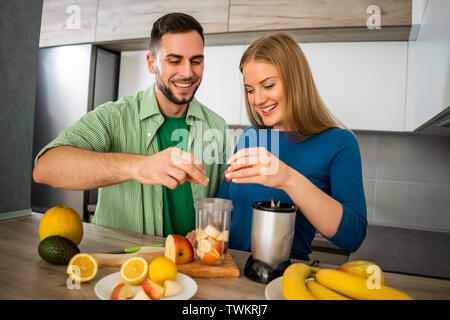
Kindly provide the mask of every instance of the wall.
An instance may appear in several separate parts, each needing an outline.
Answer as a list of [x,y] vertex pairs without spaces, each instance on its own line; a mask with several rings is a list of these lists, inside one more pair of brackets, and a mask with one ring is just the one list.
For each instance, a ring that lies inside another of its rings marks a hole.
[[360,147],[363,166],[363,177],[366,199],[368,219],[369,223],[374,224],[429,230],[450,231],[450,137],[427,136],[414,134],[384,133],[375,132],[356,132]]
[[[408,42],[374,42],[372,43],[310,43],[301,45],[308,59],[320,93],[331,110],[352,129],[370,128],[371,131],[362,130],[356,131],[360,145],[363,164],[363,174],[367,205],[369,223],[418,229],[450,231],[450,174],[449,160],[450,156],[450,138],[427,136],[392,131],[404,131],[405,115]],[[196,95],[199,100],[214,109],[226,119],[229,124],[239,124],[238,128],[248,124],[244,106],[242,82],[238,69],[240,57],[246,46],[229,46],[227,47],[205,47],[206,63],[203,82]],[[154,81],[154,77],[148,73],[145,63],[145,51],[122,52],[121,69],[119,83],[119,96],[131,94],[146,88]]]
[[0,19],[0,135],[0,219],[10,218],[30,214],[31,210],[30,198],[32,158],[33,132],[37,62],[40,26],[42,9],[42,1],[10,0],[1,2]]

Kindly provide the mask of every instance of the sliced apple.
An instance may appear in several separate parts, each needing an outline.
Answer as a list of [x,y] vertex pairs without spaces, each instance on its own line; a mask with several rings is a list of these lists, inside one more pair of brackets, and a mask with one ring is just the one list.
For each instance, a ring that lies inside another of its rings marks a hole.
[[175,234],[171,234],[166,238],[165,245],[165,256],[171,260],[176,264],[181,265],[179,264],[184,264],[192,262],[194,257],[194,253],[193,248],[189,240],[183,236]]
[[164,293],[164,289],[163,287],[147,278],[148,279],[145,279],[141,286],[142,286],[143,291],[153,300],[159,300],[163,297]]
[[197,252],[199,257],[202,258],[204,254],[212,250],[214,245],[215,245],[212,240],[208,239],[203,239],[202,241],[201,239]]
[[220,232],[217,228],[210,224],[204,230],[207,235],[214,239],[218,236]]
[[221,257],[219,253],[214,249],[213,249],[210,251],[205,253],[201,259],[205,264],[212,265],[219,263]]
[[166,280],[163,285],[165,290],[164,293],[164,297],[167,297],[174,296],[180,293],[182,289],[182,288],[181,284],[176,281],[168,280]]
[[227,243],[222,240],[218,241],[217,241],[214,247],[214,248],[219,254],[224,255],[226,253],[227,247]]
[[200,241],[207,238],[208,235],[206,233],[203,229],[197,229],[195,234],[196,236],[196,240],[199,241]]
[[127,300],[131,298],[133,298],[134,294],[133,290],[131,288],[128,284],[124,282],[120,282],[114,286],[111,295],[111,300]]
[[215,238],[215,240],[220,241],[228,242],[229,238],[229,232],[228,230],[224,230],[224,231],[219,233]]
[[141,289],[137,294],[136,294],[132,300],[151,300],[151,298],[146,294],[142,288]]

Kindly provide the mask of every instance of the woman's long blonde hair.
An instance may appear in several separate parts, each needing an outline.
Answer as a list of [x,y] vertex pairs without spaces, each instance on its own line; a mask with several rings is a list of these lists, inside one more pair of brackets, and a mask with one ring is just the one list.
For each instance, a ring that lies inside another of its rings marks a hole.
[[[258,39],[246,49],[242,57],[240,63],[240,71],[242,72],[245,65],[252,60],[267,62],[277,67],[286,96],[286,102],[282,124],[283,128],[287,131],[295,141],[301,140],[328,129],[336,127],[344,127],[331,113],[327,108],[321,98],[315,85],[307,60],[297,42],[288,34],[284,32],[278,32]],[[258,128],[267,128],[259,115],[253,108],[249,102],[247,94],[245,94],[246,107],[248,116],[252,125]]]

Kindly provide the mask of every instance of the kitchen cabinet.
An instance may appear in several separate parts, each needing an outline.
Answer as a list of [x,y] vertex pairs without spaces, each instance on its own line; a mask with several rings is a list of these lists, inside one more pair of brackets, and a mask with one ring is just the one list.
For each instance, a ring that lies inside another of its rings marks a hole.
[[202,24],[205,33],[227,32],[228,12],[228,0],[195,0],[189,1],[167,0],[99,0],[96,38],[96,42],[121,40],[130,39],[148,39],[153,24],[158,18],[167,13],[174,12],[181,12],[189,14],[193,16]]
[[[230,0],[230,13],[229,32],[235,32],[265,30],[300,29],[309,30],[303,36],[310,37],[307,33],[317,28],[328,28],[315,35],[317,41],[324,41],[323,36],[327,37],[329,42],[333,37],[339,38],[344,37],[346,33],[354,35],[355,39],[362,38],[369,39],[377,34],[383,33],[384,40],[400,40],[399,36],[404,40],[408,39],[411,22],[411,12],[412,8],[410,0],[402,0],[398,1],[384,0],[373,1],[369,0],[349,1],[344,1],[327,0],[318,2],[314,0],[291,0],[271,1],[249,0]],[[378,12],[379,14],[380,29],[368,30],[367,23],[371,24]],[[298,41],[305,41],[300,34]],[[368,7],[375,5],[380,9]],[[398,34],[401,29],[404,35]],[[309,41],[314,41],[314,38],[309,38]]]
[[95,34],[97,11],[97,0],[44,0],[43,4],[39,47],[46,47],[59,45],[85,43],[93,43],[95,40]]
[[300,43],[310,66],[318,91],[326,105],[333,114],[349,128],[359,130],[390,131],[402,132],[404,129],[407,58],[407,42],[350,42],[348,43]]
[[[404,129],[407,57],[407,42],[354,42],[340,43],[299,43],[310,64],[312,73],[320,94],[327,106],[335,116],[350,128],[360,130],[395,131],[400,132]],[[229,125],[246,126],[250,125],[246,111],[242,78],[239,66],[240,59],[247,46],[206,46],[205,51],[205,67],[202,82],[196,94],[197,99],[224,118]],[[122,52],[119,86],[119,96],[133,94],[148,87],[154,78],[147,70],[145,63],[146,51]]]
[[[408,43],[408,82],[406,122],[406,129],[409,131],[428,129],[435,124],[431,119],[438,119],[440,115],[448,117],[450,104],[450,40],[449,36],[450,24],[448,17],[450,10],[450,1],[442,0],[427,1],[427,3],[416,41],[412,41]],[[447,125],[446,131],[435,131],[439,134],[449,135],[448,124]]]
[[[45,0],[42,20],[41,39],[40,47],[89,42],[94,42],[115,51],[129,51],[146,49],[148,45],[149,35],[153,22],[162,15],[171,12],[184,12],[195,17],[204,26],[206,45],[247,45],[268,31],[275,30],[290,30],[300,42],[382,41],[406,41],[410,37],[412,20],[412,0],[379,0],[375,1],[363,0],[323,0],[318,3],[314,0],[283,0],[279,1],[241,0],[196,0],[185,2],[174,0],[60,0]],[[380,28],[375,27],[379,21]]]

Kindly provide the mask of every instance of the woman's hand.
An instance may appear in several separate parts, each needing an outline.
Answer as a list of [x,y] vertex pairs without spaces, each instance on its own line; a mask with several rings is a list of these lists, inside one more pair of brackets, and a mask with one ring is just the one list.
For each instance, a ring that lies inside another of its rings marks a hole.
[[254,147],[240,150],[230,158],[228,162],[230,166],[226,172],[225,170],[225,177],[228,181],[232,181],[235,183],[251,183],[260,184],[269,187],[281,189],[285,188],[293,175],[298,174],[297,172],[280,160],[266,149],[262,147]]

